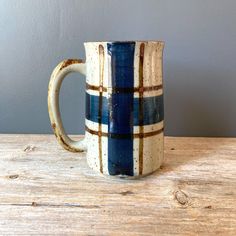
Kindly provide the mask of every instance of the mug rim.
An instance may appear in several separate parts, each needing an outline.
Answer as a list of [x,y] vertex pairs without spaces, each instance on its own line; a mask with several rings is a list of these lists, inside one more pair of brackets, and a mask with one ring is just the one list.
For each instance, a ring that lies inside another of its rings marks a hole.
[[143,43],[158,43],[165,44],[165,41],[159,40],[110,40],[108,41],[85,41],[84,44],[89,44],[104,43],[113,43],[111,44],[116,43],[136,43],[134,42]]

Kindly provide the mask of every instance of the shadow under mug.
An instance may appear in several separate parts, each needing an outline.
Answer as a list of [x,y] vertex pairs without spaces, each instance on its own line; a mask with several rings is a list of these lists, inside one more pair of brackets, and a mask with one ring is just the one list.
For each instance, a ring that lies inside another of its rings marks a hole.
[[[86,151],[88,165],[93,169],[103,174],[108,175],[127,177],[128,176],[143,176],[151,173],[159,168],[163,160],[163,144],[164,138],[163,131],[164,127],[163,88],[162,83],[163,79],[163,59],[162,59],[164,44],[162,41],[116,41],[112,42],[85,42],[86,59],[86,63],[79,59],[71,59],[61,62],[54,70],[50,78],[48,97],[48,109],[52,127],[59,143],[66,149],[70,151],[77,152]],[[78,141],[74,141],[65,133],[60,116],[59,105],[59,93],[62,81],[66,76],[70,72],[77,72],[86,75],[86,108],[85,131],[85,139]]]

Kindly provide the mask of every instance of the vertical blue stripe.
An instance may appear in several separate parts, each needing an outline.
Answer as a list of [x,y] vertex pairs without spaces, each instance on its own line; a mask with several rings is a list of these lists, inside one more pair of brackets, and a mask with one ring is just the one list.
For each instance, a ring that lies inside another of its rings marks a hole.
[[[108,43],[108,52],[111,57],[111,75],[112,87],[116,87],[121,88],[121,87],[130,88],[134,88],[134,67],[133,69],[135,42],[129,42],[121,43],[118,42],[114,43]],[[133,132],[133,93],[123,94],[125,93],[113,93],[110,98],[108,102],[109,113],[108,122],[108,133],[117,134],[132,134]],[[108,170],[110,175],[133,175],[133,140],[132,135],[130,137],[125,139],[119,139],[112,137],[108,137]]]

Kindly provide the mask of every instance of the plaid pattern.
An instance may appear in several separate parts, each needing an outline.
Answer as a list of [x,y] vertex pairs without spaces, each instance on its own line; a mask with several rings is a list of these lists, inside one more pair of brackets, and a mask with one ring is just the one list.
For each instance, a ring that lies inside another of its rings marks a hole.
[[[150,158],[154,159],[156,155],[163,155],[161,150],[160,154],[154,150],[160,150],[151,146],[154,145],[154,138],[158,136],[159,139],[163,139],[163,122],[164,116],[162,88],[161,84],[152,84],[149,78],[145,78],[148,73],[152,76],[156,76],[158,72],[155,73],[155,64],[147,66],[149,53],[145,53],[146,47],[153,53],[151,46],[136,42],[116,42],[98,46],[99,56],[99,85],[94,85],[87,82],[86,103],[86,132],[89,137],[97,136],[100,171],[112,175],[129,175],[129,176],[146,174],[150,168],[145,166],[150,164]],[[104,86],[104,79],[107,78],[106,84],[111,86],[109,87]],[[145,71],[145,68],[151,68],[151,71]],[[105,65],[110,69],[105,72]],[[152,58],[148,63],[153,63]],[[149,86],[144,86],[147,81]],[[160,140],[161,146],[164,142]],[[146,152],[145,145],[148,149]],[[155,159],[152,164],[155,163]]]

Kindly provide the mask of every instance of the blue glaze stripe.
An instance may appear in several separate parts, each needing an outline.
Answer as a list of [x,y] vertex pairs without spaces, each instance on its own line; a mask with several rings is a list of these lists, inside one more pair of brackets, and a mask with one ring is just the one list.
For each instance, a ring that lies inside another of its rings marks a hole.
[[[133,176],[133,139],[132,135],[133,131],[133,93],[112,93],[108,103],[109,103],[109,112],[108,133],[115,134],[125,134],[129,137],[125,139],[119,139],[112,137],[108,136],[108,170],[110,175],[126,175]],[[112,87],[127,88],[134,88],[134,72],[133,68],[134,60],[134,56],[135,42],[129,42],[127,43],[108,43],[108,52],[111,57],[111,81]]]
[[[164,118],[163,96],[164,95],[159,95],[161,96],[147,97],[143,97],[143,121],[139,120],[139,98],[133,98],[133,124],[134,126],[143,125],[149,125],[157,123],[163,120]],[[99,96],[91,95],[87,93],[86,94],[86,119],[90,120],[94,122],[99,123],[99,118],[101,118],[97,115],[99,114],[98,110],[99,106]],[[108,123],[109,117],[108,119],[109,114],[108,107],[108,100],[106,97],[102,97],[102,104],[101,123],[107,125]]]
[[[103,124],[108,124],[108,102],[107,98],[102,96],[102,99],[101,99],[98,97],[100,96],[89,95],[91,94],[86,93],[86,111],[85,115],[88,120],[98,123],[100,122]],[[100,112],[98,112],[99,108],[99,102],[101,102],[101,100],[102,100],[102,111]]]

